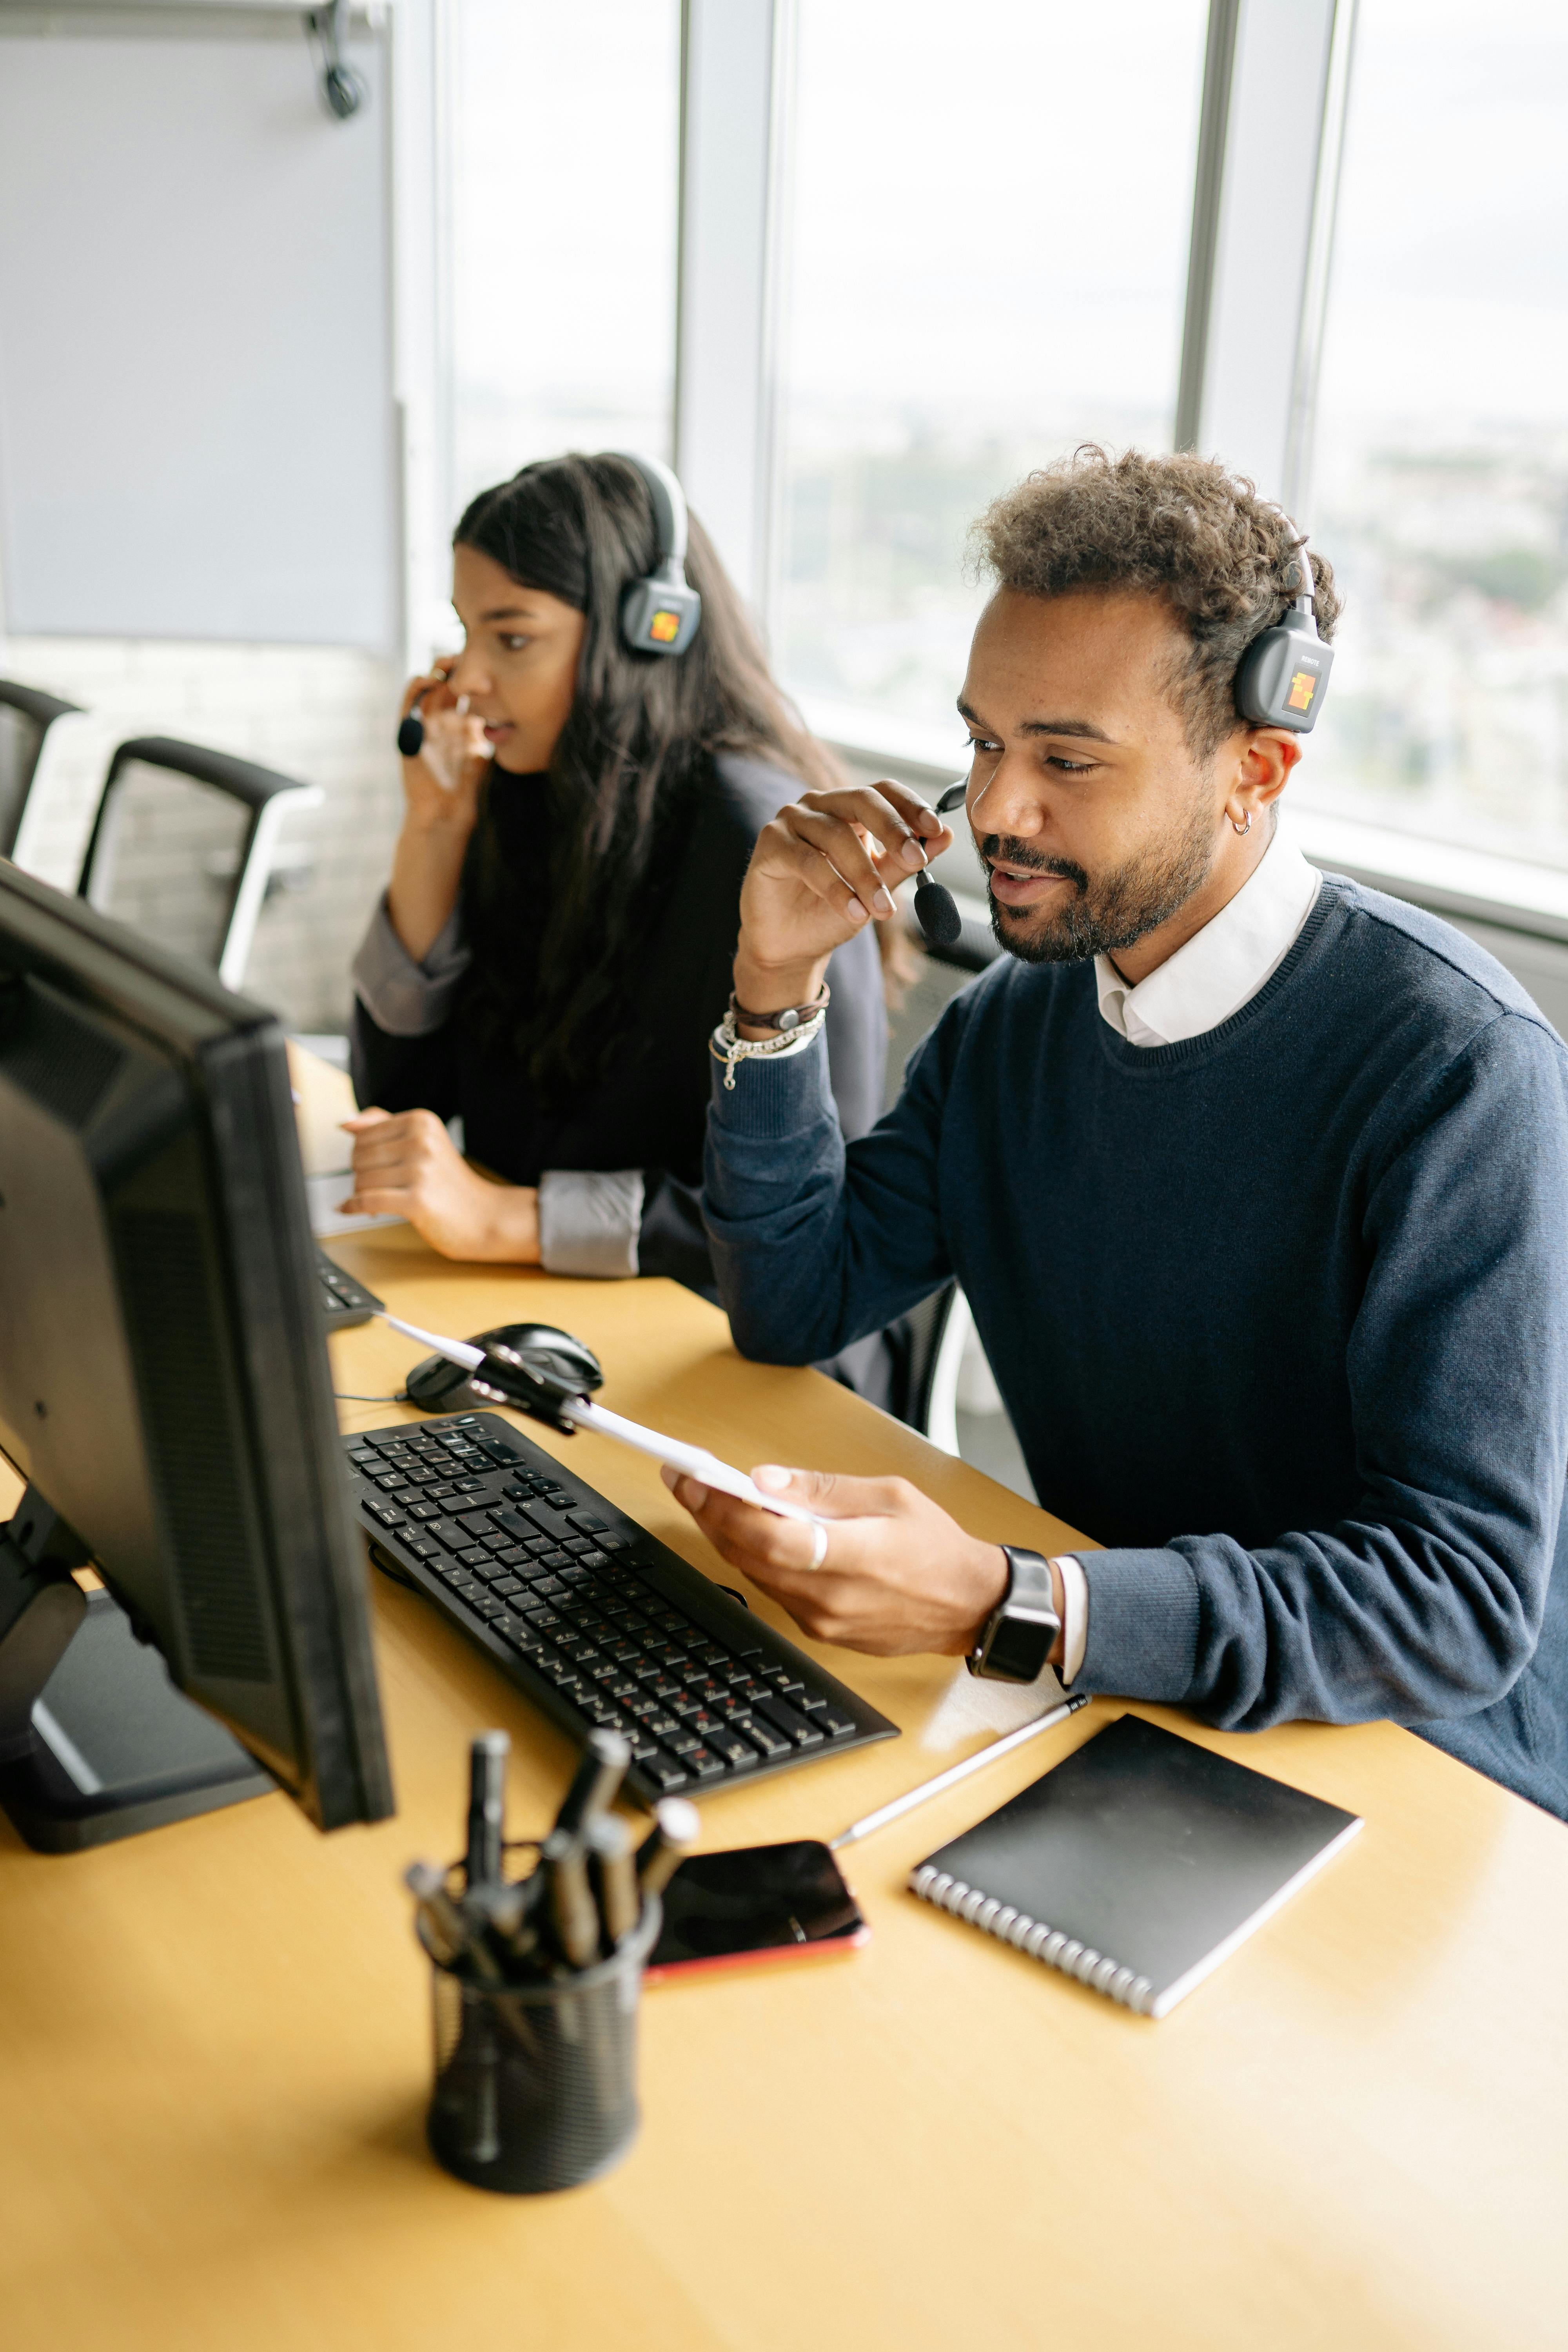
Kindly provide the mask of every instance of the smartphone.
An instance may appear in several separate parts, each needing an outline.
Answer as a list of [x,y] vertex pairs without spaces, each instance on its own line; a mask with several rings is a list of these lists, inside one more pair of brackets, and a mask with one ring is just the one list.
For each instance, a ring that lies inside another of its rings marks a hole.
[[664,1891],[662,1932],[644,1972],[647,1980],[709,1973],[787,1959],[824,1958],[858,1948],[869,1940],[869,1932],[830,1850],[820,1841],[801,1841],[695,1855],[679,1864]]

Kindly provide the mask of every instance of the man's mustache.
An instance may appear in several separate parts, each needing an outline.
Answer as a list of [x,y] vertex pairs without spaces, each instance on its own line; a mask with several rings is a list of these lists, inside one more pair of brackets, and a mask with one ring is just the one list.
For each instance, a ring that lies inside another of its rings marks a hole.
[[1010,836],[986,835],[981,845],[983,858],[1015,865],[1069,880],[1075,885],[1080,896],[1087,896],[1089,878],[1086,869],[1074,862],[1044,855],[1025,842]]

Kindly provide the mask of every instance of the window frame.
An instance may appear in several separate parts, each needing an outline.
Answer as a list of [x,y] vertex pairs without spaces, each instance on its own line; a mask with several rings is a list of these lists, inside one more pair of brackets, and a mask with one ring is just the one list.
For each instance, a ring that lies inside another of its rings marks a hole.
[[[1220,449],[1310,530],[1312,442],[1358,0],[1209,0],[1176,416],[1176,446]],[[732,575],[765,629],[775,601],[782,467],[777,425],[795,99],[795,0],[682,0],[673,462]],[[428,614],[445,609],[445,582],[433,580],[432,550],[445,559],[451,409],[449,43],[455,0],[398,0],[394,56],[398,400],[405,423],[405,581],[410,657],[419,659]],[[1568,873],[1343,814],[1298,808],[1295,824],[1307,855],[1440,911],[1568,942]],[[925,783],[948,766],[942,739],[918,728],[874,725],[806,698],[804,714],[817,734],[859,763],[900,769]]]

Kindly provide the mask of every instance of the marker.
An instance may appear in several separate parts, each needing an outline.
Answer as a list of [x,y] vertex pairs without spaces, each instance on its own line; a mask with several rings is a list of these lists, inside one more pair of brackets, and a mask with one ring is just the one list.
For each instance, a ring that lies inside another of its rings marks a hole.
[[442,1950],[437,1955],[447,1968],[468,1961],[487,1983],[498,1985],[504,1981],[501,1969],[481,1937],[476,1936],[446,1889],[444,1870],[430,1862],[415,1862],[405,1873],[405,1881],[415,1895],[426,1927]]
[[589,1884],[586,1855],[578,1838],[557,1829],[546,1839],[542,1853],[542,1864],[547,1873],[551,1911],[562,1952],[571,1968],[581,1969],[591,1966],[599,1956],[599,1921]]
[[499,1885],[501,1875],[504,1821],[505,1769],[510,1750],[510,1736],[502,1730],[482,1732],[472,1741],[470,1750],[470,1788],[465,1870],[466,1885],[469,1890]]
[[660,1801],[655,1808],[655,1827],[636,1855],[640,1893],[645,1900],[661,1893],[686,1853],[696,1844],[700,1830],[700,1818],[695,1806],[686,1800],[672,1798]]
[[576,1841],[584,1838],[590,1822],[605,1812],[614,1801],[631,1761],[630,1745],[621,1734],[599,1727],[590,1732],[583,1755],[554,1823],[554,1831]]
[[637,1928],[641,1911],[641,1898],[633,1860],[631,1832],[624,1820],[607,1813],[591,1822],[586,1840],[596,1874],[605,1941],[611,1951]]

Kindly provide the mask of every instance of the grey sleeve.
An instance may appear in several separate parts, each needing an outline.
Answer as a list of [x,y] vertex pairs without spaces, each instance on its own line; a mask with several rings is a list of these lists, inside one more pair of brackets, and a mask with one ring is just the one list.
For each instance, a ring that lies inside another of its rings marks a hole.
[[384,895],[378,903],[351,969],[356,994],[377,1026],[388,1035],[407,1038],[426,1035],[440,1028],[450,1013],[457,992],[471,957],[463,939],[460,918],[456,908],[421,963],[414,961],[399,940],[389,918]]
[[621,1278],[638,1275],[638,1251],[645,1187],[641,1170],[609,1172],[546,1171],[538,1187],[542,1263],[552,1274],[595,1278]]

